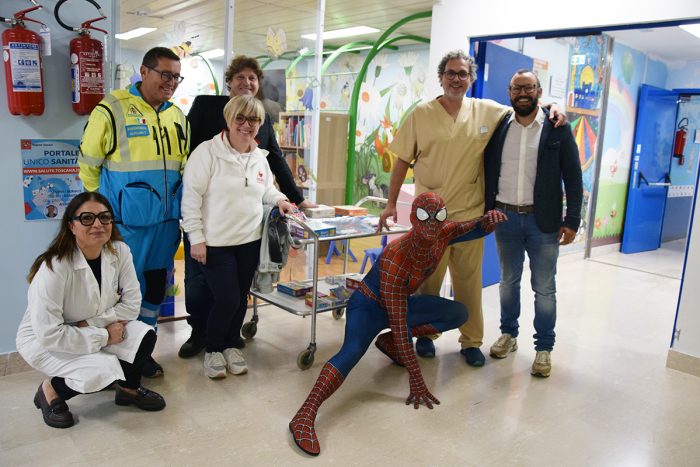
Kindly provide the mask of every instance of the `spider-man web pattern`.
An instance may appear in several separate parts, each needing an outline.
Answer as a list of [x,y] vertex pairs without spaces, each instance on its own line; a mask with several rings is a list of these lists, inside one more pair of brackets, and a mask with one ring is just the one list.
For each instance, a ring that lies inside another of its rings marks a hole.
[[[339,387],[379,332],[389,327],[391,331],[377,337],[375,345],[396,363],[408,370],[410,392],[405,404],[412,404],[417,409],[421,403],[430,408],[440,402],[427,390],[412,343],[412,338],[453,329],[466,322],[467,312],[460,303],[438,297],[425,295],[412,295],[425,280],[433,273],[450,241],[480,226],[484,232],[491,232],[506,217],[499,211],[490,211],[481,218],[463,222],[439,221],[439,212],[445,208],[444,201],[435,193],[425,192],[414,200],[410,217],[413,229],[394,242],[390,242],[347,305],[345,339],[340,351],[325,364],[317,381],[306,400],[289,424],[295,442],[306,454],[317,455],[321,452],[315,429],[315,418],[321,404]],[[416,215],[420,209],[420,214],[422,221]]]

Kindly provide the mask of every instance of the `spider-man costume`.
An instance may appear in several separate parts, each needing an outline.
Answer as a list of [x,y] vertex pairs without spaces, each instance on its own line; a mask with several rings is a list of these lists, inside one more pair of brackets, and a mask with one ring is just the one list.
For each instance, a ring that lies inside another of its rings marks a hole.
[[[319,455],[320,447],[315,431],[315,418],[320,405],[335,392],[366,351],[374,338],[383,329],[390,327],[390,331],[377,337],[375,345],[397,364],[406,368],[409,375],[410,394],[406,400],[407,405],[413,403],[416,410],[422,402],[429,408],[440,402],[427,390],[412,344],[412,338],[454,329],[467,320],[467,310],[461,303],[435,296],[425,295],[412,295],[435,269],[449,243],[478,237],[493,230],[496,224],[505,220],[505,215],[499,211],[489,211],[484,217],[464,222],[445,221],[447,214],[443,199],[435,193],[424,192],[413,201],[410,219],[413,229],[397,240],[388,244],[347,305],[344,343],[339,352],[324,365],[316,382],[305,402],[290,422],[289,428],[298,447],[308,454]],[[463,235],[473,230],[475,234]]]

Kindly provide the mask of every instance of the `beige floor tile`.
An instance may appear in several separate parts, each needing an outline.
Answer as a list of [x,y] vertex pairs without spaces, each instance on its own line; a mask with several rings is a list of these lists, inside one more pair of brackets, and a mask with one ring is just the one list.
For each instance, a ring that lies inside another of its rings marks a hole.
[[[335,395],[322,406],[316,423],[322,449],[319,465],[564,466],[700,466],[700,447],[696,441],[700,430],[700,379],[665,367],[680,280],[653,273],[654,267],[621,267],[622,257],[605,262],[581,260],[579,254],[561,257],[558,270],[558,325],[551,378],[533,378],[529,372],[535,354],[532,343],[532,295],[527,274],[523,279],[522,312],[518,351],[499,361],[489,357],[481,370],[467,367],[458,352],[457,331],[446,332],[437,342],[437,358],[420,361],[427,385],[441,403],[432,410],[404,406],[409,384],[406,374],[372,346]],[[336,321],[327,312],[318,316],[316,361],[309,371],[296,368],[296,356],[310,342],[310,322],[272,307],[262,307],[257,335],[243,349],[250,373],[213,382],[203,375],[201,355],[185,361],[175,354],[190,332],[184,321],[161,324],[155,357],[165,368],[165,378],[144,381],[145,385],[164,394],[169,405],[160,413],[146,413],[113,405],[113,391],[79,397],[69,402],[79,424],[65,431],[46,427],[31,400],[42,376],[35,372],[0,377],[0,465],[285,465],[306,465],[311,460],[294,446],[286,426],[308,393],[323,363],[336,352],[343,340],[344,320]],[[485,353],[498,336],[498,287],[494,286],[484,290]],[[673,258],[661,270],[673,268]]]

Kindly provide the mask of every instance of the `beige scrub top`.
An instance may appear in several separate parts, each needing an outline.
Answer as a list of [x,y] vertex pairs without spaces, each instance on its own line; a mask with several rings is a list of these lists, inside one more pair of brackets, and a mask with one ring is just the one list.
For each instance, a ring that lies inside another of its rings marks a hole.
[[484,172],[483,156],[484,150],[500,121],[510,108],[491,100],[484,99],[464,98],[457,119],[453,120],[437,99],[418,105],[405,121],[399,130],[389,149],[402,160],[408,163],[415,162],[414,170],[416,190],[415,196],[427,191],[437,192],[445,201],[449,219],[455,221],[467,220],[483,215],[484,205]]

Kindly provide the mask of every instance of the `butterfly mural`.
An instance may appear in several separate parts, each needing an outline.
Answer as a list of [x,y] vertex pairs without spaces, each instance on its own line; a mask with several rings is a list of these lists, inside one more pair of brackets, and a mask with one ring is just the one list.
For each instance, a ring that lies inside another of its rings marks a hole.
[[272,28],[269,27],[267,32],[266,39],[266,49],[268,53],[271,57],[276,59],[280,56],[286,51],[287,47],[286,35],[283,29],[279,29],[275,32]]

